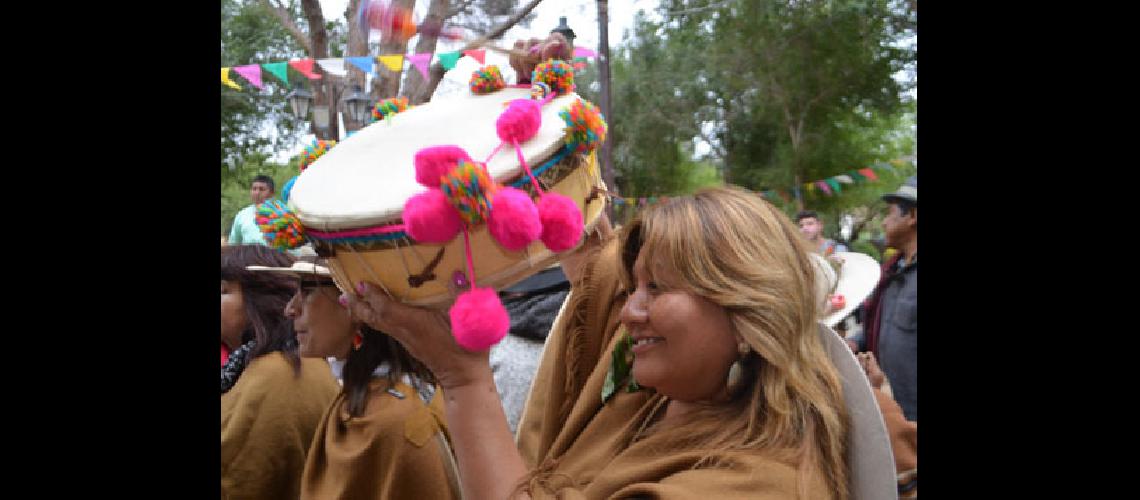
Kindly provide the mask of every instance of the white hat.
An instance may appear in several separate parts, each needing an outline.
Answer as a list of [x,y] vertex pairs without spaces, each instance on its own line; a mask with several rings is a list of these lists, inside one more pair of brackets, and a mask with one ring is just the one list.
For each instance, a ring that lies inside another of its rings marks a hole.
[[838,282],[830,295],[841,295],[844,299],[843,307],[833,311],[828,307],[828,311],[822,321],[832,328],[849,315],[873,292],[878,283],[881,273],[880,265],[871,257],[862,253],[850,252],[837,252],[832,256],[843,260],[839,272]]
[[289,274],[300,277],[306,275],[313,275],[325,277],[331,277],[331,273],[327,267],[321,266],[308,262],[295,262],[292,266],[288,267],[246,266],[247,271],[269,272]]
[[821,322],[818,329],[822,344],[841,379],[843,394],[849,417],[847,448],[847,458],[851,473],[849,477],[851,500],[897,499],[897,474],[891,443],[882,414],[865,373],[845,342],[835,331]]

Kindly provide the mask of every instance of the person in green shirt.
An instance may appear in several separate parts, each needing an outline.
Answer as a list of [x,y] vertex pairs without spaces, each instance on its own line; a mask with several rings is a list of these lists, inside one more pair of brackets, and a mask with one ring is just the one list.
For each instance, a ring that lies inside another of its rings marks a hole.
[[274,195],[274,180],[265,174],[254,177],[251,183],[250,193],[252,204],[244,208],[236,214],[228,240],[229,245],[257,244],[268,245],[256,223],[255,217],[258,206]]

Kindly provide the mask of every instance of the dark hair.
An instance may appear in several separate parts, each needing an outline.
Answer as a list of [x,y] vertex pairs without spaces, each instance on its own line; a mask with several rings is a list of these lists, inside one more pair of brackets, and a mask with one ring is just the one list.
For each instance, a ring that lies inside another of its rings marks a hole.
[[818,215],[817,212],[809,210],[805,210],[797,213],[795,217],[795,222],[798,224],[802,219],[809,218],[813,218],[817,220],[821,220]]
[[[362,324],[358,332],[364,337],[359,349],[350,350],[343,371],[343,387],[342,392],[345,396],[349,418],[360,416],[364,412],[369,396],[372,373],[383,363],[388,363],[390,369],[387,378],[390,387],[394,387],[397,382],[406,374],[426,384],[435,384],[435,377],[425,365],[415,358],[395,339],[384,333]],[[340,421],[337,428],[345,431],[344,421]],[[413,393],[407,397],[418,397]]]
[[914,211],[917,207],[917,202],[912,202],[908,200],[895,198],[890,200],[889,204],[893,204],[897,206],[901,214],[905,215],[909,214]]
[[282,352],[298,374],[300,370],[300,360],[292,324],[284,315],[284,307],[296,291],[296,279],[288,276],[262,272],[253,272],[246,270],[246,266],[289,267],[293,262],[293,258],[273,248],[261,245],[238,245],[221,247],[221,279],[238,283],[242,292],[243,307],[247,318],[247,328],[242,334],[241,343],[256,339],[256,346],[250,353],[251,360],[265,354],[277,351]]
[[265,183],[269,188],[270,192],[275,192],[275,185],[274,181],[271,177],[267,175],[262,174],[254,177],[250,184],[260,182]]

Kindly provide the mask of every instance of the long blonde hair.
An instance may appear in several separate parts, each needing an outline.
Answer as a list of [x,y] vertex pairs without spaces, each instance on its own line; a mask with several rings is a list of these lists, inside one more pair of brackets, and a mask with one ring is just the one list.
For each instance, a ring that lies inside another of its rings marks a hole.
[[696,412],[689,424],[666,431],[684,436],[711,456],[721,450],[758,450],[796,466],[800,473],[800,497],[806,496],[807,478],[813,471],[839,499],[849,498],[848,467],[845,459],[848,418],[839,377],[818,336],[817,271],[809,255],[811,251],[789,219],[758,196],[733,187],[704,189],[691,196],[671,199],[643,212],[625,228],[622,238],[623,282],[630,283],[633,262],[644,249],[647,261],[656,260],[674,268],[681,278],[680,288],[713,301],[727,310],[734,331],[750,345],[753,352],[744,360],[750,384],[725,403],[706,405]]

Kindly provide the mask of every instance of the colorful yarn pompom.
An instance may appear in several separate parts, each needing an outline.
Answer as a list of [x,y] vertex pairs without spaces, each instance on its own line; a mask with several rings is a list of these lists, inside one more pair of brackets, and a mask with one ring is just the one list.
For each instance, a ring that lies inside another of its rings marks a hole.
[[460,160],[454,168],[441,178],[440,189],[465,223],[470,226],[476,225],[486,220],[491,210],[493,197],[499,186],[492,180],[484,166],[475,162]]
[[371,116],[370,123],[383,120],[409,108],[409,102],[408,97],[400,97],[390,98],[381,100],[374,105],[371,111]]
[[575,202],[569,197],[556,193],[548,192],[542,196],[537,205],[542,227],[541,239],[546,247],[554,252],[562,252],[574,248],[580,240],[583,233],[583,216]]
[[510,326],[510,317],[494,289],[490,288],[475,288],[459,295],[455,303],[449,310],[449,314],[453,335],[460,346],[471,352],[485,351],[500,341],[508,333]]
[[417,183],[430,188],[439,186],[442,177],[457,166],[459,161],[472,161],[467,152],[458,146],[452,145],[439,145],[420,149],[414,156],[414,165]]
[[493,65],[483,67],[472,74],[469,84],[472,93],[477,94],[486,94],[500,90],[505,88],[505,82],[501,73],[498,67]]
[[462,220],[445,195],[439,189],[432,189],[413,196],[405,202],[402,218],[405,226],[406,233],[418,242],[431,243],[446,243],[456,236],[462,228]]
[[299,176],[295,176],[286,181],[282,189],[282,201],[287,203],[291,193],[291,191],[298,177]]
[[566,122],[566,131],[565,141],[579,153],[586,153],[595,149],[605,140],[607,132],[607,124],[598,107],[591,103],[582,99],[578,99],[568,107],[559,112],[559,116]]
[[547,84],[543,82],[536,82],[532,84],[531,91],[531,99],[535,100],[540,101],[544,100],[547,95],[551,93],[551,87]]
[[526,142],[536,134],[541,125],[541,106],[538,101],[526,99],[515,99],[510,102],[506,110],[502,112],[496,121],[496,131],[499,138],[509,144],[515,142]]
[[489,232],[500,245],[511,251],[518,251],[523,249],[542,235],[543,229],[539,212],[534,203],[526,192],[512,187],[504,187],[496,192],[493,202],[491,214],[488,221]]
[[532,76],[531,81],[544,83],[550,87],[550,89],[559,94],[566,94],[575,91],[573,67],[565,61],[554,59],[550,59],[537,65],[534,70]]
[[337,144],[335,140],[315,140],[313,143],[305,147],[301,154],[300,167],[301,173],[311,164]]
[[296,249],[305,243],[303,228],[298,218],[279,200],[269,200],[258,207],[255,220],[269,246],[281,250]]

